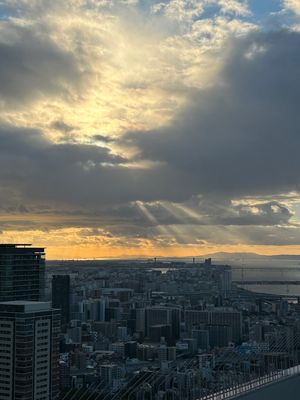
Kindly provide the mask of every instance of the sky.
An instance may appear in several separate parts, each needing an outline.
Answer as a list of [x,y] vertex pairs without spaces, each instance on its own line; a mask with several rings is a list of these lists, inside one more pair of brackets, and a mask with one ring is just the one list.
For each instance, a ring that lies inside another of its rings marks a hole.
[[197,256],[222,251],[267,254],[300,254],[300,15],[300,0],[0,0],[0,242],[30,243],[46,247],[48,259],[112,257]]

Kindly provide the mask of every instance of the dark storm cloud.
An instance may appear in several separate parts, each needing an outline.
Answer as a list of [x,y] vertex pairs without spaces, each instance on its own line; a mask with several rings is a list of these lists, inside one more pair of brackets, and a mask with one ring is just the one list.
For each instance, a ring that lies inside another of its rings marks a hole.
[[142,134],[138,132],[128,133],[126,139],[128,144],[136,145],[140,150],[140,158],[166,162],[173,173],[186,178],[177,182],[187,195],[198,192],[206,194],[213,193],[230,198],[247,194],[272,193],[299,189],[299,179],[300,160],[298,153],[300,142],[300,115],[299,111],[300,93],[300,34],[295,32],[281,31],[269,33],[254,33],[243,39],[233,43],[227,57],[218,85],[198,92],[192,96],[187,107],[177,115],[170,127]]
[[10,21],[5,23],[5,34],[2,34],[0,40],[0,101],[6,105],[10,106],[15,105],[20,105],[24,106],[24,102],[31,101],[42,95],[60,95],[67,94],[71,86],[77,86],[80,82],[82,75],[73,54],[60,48],[47,36],[47,32],[43,33],[38,29],[17,25]]

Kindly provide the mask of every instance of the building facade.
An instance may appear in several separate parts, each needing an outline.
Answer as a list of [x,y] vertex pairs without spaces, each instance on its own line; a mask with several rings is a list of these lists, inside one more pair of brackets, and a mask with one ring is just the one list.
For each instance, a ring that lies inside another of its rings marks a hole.
[[52,279],[52,307],[61,310],[61,326],[65,326],[69,323],[70,319],[70,275],[54,275]]
[[45,280],[45,254],[43,248],[34,248],[29,245],[23,244],[0,244],[0,302],[17,300],[40,301],[44,300]]
[[58,399],[59,393],[59,372],[58,368],[59,348],[60,316],[59,310],[51,309],[50,303],[42,302],[20,301],[0,302],[0,400],[54,400]]

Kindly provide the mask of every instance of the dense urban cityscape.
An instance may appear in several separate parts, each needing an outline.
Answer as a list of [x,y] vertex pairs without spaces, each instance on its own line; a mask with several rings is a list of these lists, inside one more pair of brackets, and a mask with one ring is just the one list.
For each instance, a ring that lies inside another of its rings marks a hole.
[[239,287],[232,279],[232,268],[227,265],[215,265],[210,257],[202,262],[193,259],[189,262],[156,260],[137,260],[75,261],[53,262],[46,267],[44,249],[28,245],[1,244],[0,252],[0,399],[45,400],[53,399],[146,400],[180,399],[185,400],[235,398],[241,394],[298,372],[300,345],[300,299],[251,292]]

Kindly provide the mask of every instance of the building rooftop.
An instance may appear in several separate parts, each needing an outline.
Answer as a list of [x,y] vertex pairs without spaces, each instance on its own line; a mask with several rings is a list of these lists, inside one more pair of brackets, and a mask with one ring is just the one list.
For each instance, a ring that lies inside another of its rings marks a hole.
[[34,312],[47,311],[51,309],[51,303],[49,302],[26,301],[21,300],[16,300],[14,301],[0,302],[0,312]]
[[30,244],[1,244],[0,242],[0,248],[11,248],[24,247],[28,247],[32,245]]
[[11,243],[10,244],[4,243],[0,243],[0,254],[11,254],[18,253],[16,254],[24,253],[28,254],[29,253],[44,253],[44,247],[34,247],[33,248],[31,244],[25,244],[19,243],[15,244]]

